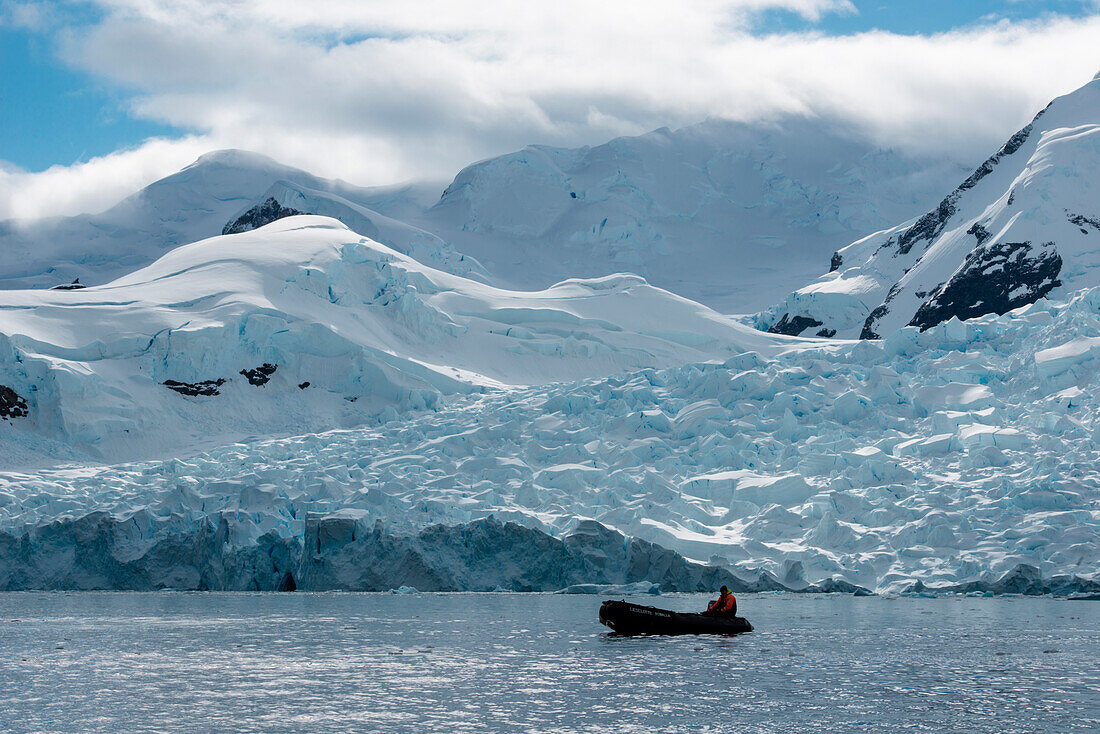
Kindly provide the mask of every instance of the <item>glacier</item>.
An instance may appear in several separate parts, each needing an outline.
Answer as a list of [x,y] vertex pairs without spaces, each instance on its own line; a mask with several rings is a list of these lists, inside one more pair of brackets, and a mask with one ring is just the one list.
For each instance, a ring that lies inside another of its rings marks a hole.
[[807,339],[762,333],[630,275],[567,281],[541,292],[508,291],[423,265],[326,217],[292,216],[246,233],[221,236],[176,249],[152,265],[107,285],[73,291],[0,292],[0,381],[14,396],[0,425],[0,588],[102,588],[551,589],[587,584],[653,583],[671,590],[698,590],[724,578],[737,588],[1012,591],[1097,592],[1100,546],[1100,407],[1096,402],[1100,346],[1100,289],[1087,289],[997,315],[898,330],[877,341]]
[[[759,127],[714,121],[573,150],[535,146],[464,168],[442,193],[425,183],[370,189],[319,178],[243,151],[217,151],[102,213],[0,226],[0,389],[0,589],[503,590],[591,592],[595,590],[702,591],[724,583],[738,591],[1085,594],[1100,593],[1100,405],[1100,282],[1094,279],[1098,215],[1092,207],[1098,80],[1051,105],[922,218],[959,166],[880,149],[824,122],[791,118]],[[823,269],[828,251],[855,238],[832,257],[830,273],[755,316],[726,316],[774,302]]]
[[[750,348],[769,353],[802,347],[797,340],[764,334],[691,301],[653,287],[637,276],[621,274],[595,279],[571,279],[539,292],[508,291],[434,268],[350,230],[336,219],[293,215],[252,231],[215,237],[172,250],[151,265],[105,285],[75,290],[0,290],[0,384],[13,394],[16,432],[0,437],[0,456],[9,467],[42,456],[61,458],[80,456],[109,460],[248,436],[312,432],[436,408],[440,397],[511,385],[531,385],[605,375],[619,371],[722,358]],[[29,432],[42,442],[37,448],[24,439]]]

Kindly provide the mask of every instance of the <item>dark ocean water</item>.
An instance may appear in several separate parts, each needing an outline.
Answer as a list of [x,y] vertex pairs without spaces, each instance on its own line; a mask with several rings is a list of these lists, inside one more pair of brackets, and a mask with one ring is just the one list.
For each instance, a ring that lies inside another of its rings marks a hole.
[[[1068,732],[1100,730],[1100,602],[1013,598],[886,599],[835,596],[747,595],[739,598],[740,609],[757,631],[737,637],[616,638],[596,622],[600,597],[503,594],[428,594],[0,593],[0,730],[7,732],[483,732],[654,732]],[[635,600],[676,609],[701,609],[704,597],[670,596]]]

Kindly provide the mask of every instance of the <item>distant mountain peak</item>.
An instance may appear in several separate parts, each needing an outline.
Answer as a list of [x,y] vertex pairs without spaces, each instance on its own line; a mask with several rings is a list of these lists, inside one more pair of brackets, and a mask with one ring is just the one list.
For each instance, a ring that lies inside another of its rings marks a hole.
[[831,271],[789,295],[783,302],[757,315],[757,326],[768,329],[813,323],[844,337],[880,338],[905,325],[927,329],[953,318],[963,320],[991,313],[1002,314],[1053,294],[1100,285],[1100,214],[1096,184],[1100,163],[1100,76],[1071,93],[1058,97],[925,215],[857,241],[835,254]]
[[241,149],[230,148],[211,151],[203,154],[186,168],[202,165],[220,165],[236,167],[270,167],[287,168],[287,166],[266,155],[252,151]]
[[953,160],[917,156],[883,148],[839,121],[792,116],[757,124],[714,118],[675,130],[664,127],[639,135],[616,138],[600,145],[570,149],[533,146],[470,165],[458,173],[437,204],[416,224],[451,242],[458,251],[474,256],[502,285],[534,290],[571,276],[594,277],[622,271],[636,272],[653,284],[725,312],[752,312],[823,270],[836,247],[928,209],[947,186],[965,176],[965,167]]

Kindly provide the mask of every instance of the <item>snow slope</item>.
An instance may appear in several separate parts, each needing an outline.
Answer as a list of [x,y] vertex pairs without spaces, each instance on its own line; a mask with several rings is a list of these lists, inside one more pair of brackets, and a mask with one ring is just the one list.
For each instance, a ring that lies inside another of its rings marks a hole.
[[[698,304],[652,287],[633,275],[566,281],[537,293],[506,291],[426,266],[323,216],[293,216],[245,233],[215,237],[175,249],[147,267],[105,285],[78,290],[0,291],[0,384],[11,393],[13,427],[0,442],[9,466],[35,453],[26,434],[61,442],[46,453],[76,450],[108,460],[166,448],[178,451],[195,442],[252,434],[305,433],[436,407],[440,396],[504,385],[531,385],[725,357],[749,349],[773,351],[794,343],[745,327]],[[290,187],[283,187],[282,201],[298,204]]]
[[950,161],[923,159],[879,148],[829,120],[793,118],[753,125],[714,120],[677,130],[661,129],[642,136],[618,138],[600,146],[569,149],[534,146],[472,165],[459,173],[435,206],[414,224],[433,232],[483,263],[498,282],[521,288],[540,288],[568,276],[598,276],[621,271],[636,272],[654,284],[726,312],[753,312],[823,271],[836,247],[924,210],[967,169]]
[[477,264],[456,254],[437,237],[374,212],[362,204],[365,198],[380,202],[397,211],[407,211],[423,193],[404,187],[365,189],[341,182],[322,179],[252,152],[224,150],[206,154],[184,170],[153,183],[103,213],[35,220],[9,220],[0,223],[0,288],[47,288],[79,278],[84,285],[104,283],[149,264],[173,248],[222,233],[224,228],[254,207],[271,199],[300,211],[336,217],[356,231],[430,264],[464,274],[479,272]]
[[[658,581],[689,590],[706,579],[653,546],[631,549],[623,534],[752,579],[764,570],[789,587],[831,578],[890,592],[922,584],[1000,591],[1100,589],[1100,288],[1058,304],[1042,301],[1011,313],[896,332],[882,342],[803,342],[811,347],[783,353],[742,352],[721,363],[689,364],[579,381],[494,389],[442,397],[437,411],[392,416],[386,423],[285,438],[260,438],[176,458],[106,466],[78,466],[0,473],[0,586],[165,584],[196,588],[275,588],[288,572],[311,588],[387,588],[401,584],[469,588],[553,588],[553,583]],[[576,571],[578,544],[590,549],[588,571]],[[518,525],[483,524],[489,515]]]
[[80,279],[83,284],[101,284],[150,263],[172,248],[221,233],[245,231],[292,212],[336,217],[356,232],[448,272],[486,279],[479,260],[487,264],[494,284],[526,290],[540,289],[572,276],[593,277],[633,271],[657,285],[724,311],[753,312],[818,274],[838,245],[927,208],[937,193],[965,170],[949,160],[917,158],[878,148],[830,121],[790,118],[777,123],[750,125],[713,120],[676,131],[665,129],[591,148],[562,149],[537,146],[472,165],[458,174],[443,194],[431,183],[369,188],[323,179],[254,153],[231,150],[213,152],[99,214],[0,223],[0,288],[46,288]]
[[[577,151],[533,149],[466,169],[437,206],[424,214],[405,190],[357,191],[282,174],[255,183],[252,163],[235,167],[249,181],[184,184],[213,165],[194,166],[174,189],[195,194],[171,226],[172,192],[130,202],[160,233],[199,225],[231,232],[163,252],[119,215],[119,239],[150,264],[103,285],[77,290],[0,290],[0,588],[426,588],[550,589],[585,583],[658,583],[670,588],[852,588],[1065,591],[1100,589],[1100,288],[1068,291],[1091,280],[1095,83],[1055,103],[928,216],[846,247],[814,301],[832,315],[813,327],[856,336],[878,302],[882,341],[803,339],[753,330],[703,305],[624,274],[569,279],[536,291],[509,290],[479,281],[479,264],[441,244],[446,238],[475,248],[496,278],[551,278],[559,256],[598,273],[622,260],[720,298],[755,297],[795,271],[832,227],[865,226],[869,173],[830,167],[835,147],[786,128],[763,157],[714,142],[737,136],[710,125]],[[803,245],[726,252],[729,226],[761,238],[780,211]],[[883,192],[912,192],[914,171],[885,153]],[[841,176],[855,193],[829,210],[825,183]],[[771,314],[795,332],[820,312],[789,309]],[[980,315],[991,282],[1005,302],[1004,315]],[[102,275],[126,263],[71,262]],[[576,239],[602,210],[608,221]],[[794,214],[823,210],[825,225]],[[248,188],[232,207],[218,198]],[[915,289],[940,280],[918,304]]]
[[1056,99],[926,215],[856,241],[835,254],[830,272],[798,290],[756,318],[759,326],[790,334],[818,333],[877,338],[908,324],[926,328],[954,317],[965,319],[988,313],[1002,313],[1048,295],[1055,297],[1100,283],[1100,194],[1096,183],[1100,168],[1100,76],[1071,94]]

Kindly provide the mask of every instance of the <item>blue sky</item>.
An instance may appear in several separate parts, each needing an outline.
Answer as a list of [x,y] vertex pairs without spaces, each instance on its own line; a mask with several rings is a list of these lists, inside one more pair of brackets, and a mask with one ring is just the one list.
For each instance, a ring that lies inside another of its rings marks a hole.
[[375,185],[414,178],[445,180],[466,163],[534,143],[574,146],[716,116],[750,122],[790,114],[827,117],[889,146],[972,159],[1016,129],[1050,99],[1085,83],[1100,66],[1100,0],[1061,0],[872,2],[864,0],[627,0],[479,1],[475,6],[446,0],[250,0],[174,0],[170,4],[137,0],[0,0],[0,217],[95,210],[151,179],[178,169],[210,148],[245,147],[317,173]]
[[852,0],[859,13],[836,13],[827,15],[818,23],[812,24],[789,12],[773,13],[773,22],[779,27],[802,29],[814,26],[827,33],[841,34],[856,33],[877,29],[903,34],[931,34],[997,20],[1018,21],[1039,18],[1051,14],[1059,14],[1071,17],[1083,17],[1097,12],[1097,4],[1086,0],[940,0],[877,1]]
[[0,158],[28,170],[42,170],[54,164],[67,164],[106,154],[120,148],[134,145],[153,136],[178,136],[182,131],[172,126],[140,118],[130,113],[128,105],[130,96],[125,88],[65,64],[57,56],[53,41],[43,35],[22,29],[0,29],[0,111]]

